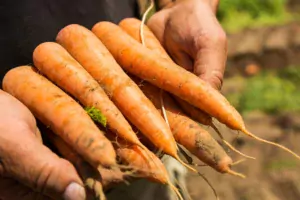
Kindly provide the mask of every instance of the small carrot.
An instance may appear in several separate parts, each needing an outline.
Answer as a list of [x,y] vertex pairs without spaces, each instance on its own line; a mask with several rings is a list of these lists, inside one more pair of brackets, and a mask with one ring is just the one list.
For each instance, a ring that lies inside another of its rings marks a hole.
[[129,121],[134,125],[157,147],[166,153],[175,158],[180,162],[187,165],[181,161],[177,153],[177,148],[175,140],[169,128],[160,114],[139,88],[121,68],[110,53],[97,37],[89,30],[79,25],[73,24],[67,26],[60,31],[55,40],[64,47],[99,83],[111,99]]
[[116,166],[116,154],[110,141],[105,137],[103,132],[99,130],[92,120],[82,107],[78,103],[56,86],[44,77],[37,73],[34,68],[27,66],[19,66],[8,71],[3,80],[3,89],[7,92],[14,96],[30,109],[37,118],[44,124],[49,127],[52,131],[58,135],[92,165],[95,167],[103,166],[108,167]]
[[241,131],[247,135],[261,142],[267,143],[278,147],[292,154],[300,160],[300,157],[289,149],[283,146],[273,142],[265,140],[249,132],[246,128],[243,119],[236,109],[232,106],[222,94],[194,74],[184,69],[168,59],[145,47],[134,39],[118,26],[110,22],[99,22],[91,29],[93,31],[123,68],[130,73],[148,82],[177,96],[210,115],[226,125],[231,129]]
[[84,106],[88,108],[87,110],[91,112],[97,109],[104,115],[107,121],[109,128],[120,137],[127,141],[140,146],[143,147],[143,145],[139,140],[129,124],[123,115],[103,90],[98,83],[75,59],[59,44],[52,42],[46,42],[37,46],[34,51],[33,56],[34,65],[38,68],[40,72],[44,74],[61,88],[68,92],[80,101]]
[[59,153],[63,157],[69,161],[74,165],[82,179],[83,179],[86,187],[89,191],[93,192],[94,199],[102,200],[106,200],[106,198],[103,192],[103,188],[101,183],[102,179],[101,175],[98,170],[94,168],[88,163],[80,156],[67,144],[58,136],[56,135],[48,129],[47,133],[46,134],[46,138],[52,143]]
[[[173,61],[154,34],[150,29],[139,20],[135,18],[124,18],[119,24],[120,27],[136,40],[141,43],[144,43],[145,46],[158,54],[163,57],[173,62]],[[225,140],[220,132],[213,122],[212,117],[206,113],[178,97],[174,95],[172,95],[176,101],[180,106],[184,112],[188,114],[192,119],[204,125],[210,126],[215,130],[222,140],[224,144],[226,144],[230,149],[239,154],[243,156],[248,158],[255,159],[255,158],[244,154],[236,149],[229,143]]]

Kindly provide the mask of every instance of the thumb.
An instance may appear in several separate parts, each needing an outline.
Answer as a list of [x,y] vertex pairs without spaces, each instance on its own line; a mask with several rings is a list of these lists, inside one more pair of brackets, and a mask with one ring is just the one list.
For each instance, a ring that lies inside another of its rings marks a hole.
[[49,149],[41,143],[33,133],[31,133],[29,129],[24,128],[23,133],[14,134],[17,137],[10,137],[0,143],[0,176],[5,177],[12,178],[34,190],[34,191],[51,197],[55,199],[85,199],[85,192],[82,181],[80,179],[74,167],[67,161],[60,158]]
[[1,187],[0,194],[0,199],[3,200],[18,200],[20,199],[25,200],[40,199],[47,200],[51,200],[51,198],[40,194],[37,192],[35,192],[26,186],[22,185],[18,182],[15,180],[8,178],[0,178],[0,189]]

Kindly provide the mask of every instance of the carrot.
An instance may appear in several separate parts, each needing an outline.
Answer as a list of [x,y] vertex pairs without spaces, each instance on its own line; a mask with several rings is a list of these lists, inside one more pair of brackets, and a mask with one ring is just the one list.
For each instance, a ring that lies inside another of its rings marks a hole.
[[[213,168],[219,172],[226,173],[237,174],[230,169],[232,163],[232,159],[228,156],[224,150],[215,140],[208,132],[201,128],[199,124],[191,119],[183,113],[181,109],[177,106],[176,102],[167,93],[163,93],[163,102],[169,124],[176,141],[183,146],[194,155],[202,161]],[[157,109],[161,112],[162,104],[161,100],[159,97],[160,93],[160,89],[149,83],[143,83],[140,87],[144,93],[153,103]],[[139,80],[132,76],[133,81],[139,82]]]
[[139,88],[129,77],[116,62],[114,58],[96,36],[89,30],[79,25],[73,24],[65,27],[58,34],[56,40],[96,79],[115,104],[129,121],[134,125],[157,147],[166,153],[175,158],[180,162],[185,165],[180,159],[177,153],[177,148],[175,140],[169,128],[160,114]]
[[[124,18],[119,24],[120,27],[136,40],[144,44],[148,48],[167,59],[173,62],[173,61],[151,30],[139,20],[135,18]],[[191,118],[200,123],[211,127],[215,130],[222,140],[224,144],[226,144],[230,149],[239,154],[243,156],[248,158],[255,159],[255,158],[244,154],[236,149],[229,143],[225,140],[220,132],[213,122],[212,117],[206,113],[178,97],[174,95],[172,95],[176,101],[180,106],[184,112],[188,114]]]
[[[148,178],[149,180],[161,183],[166,183],[168,178],[166,170],[164,166],[160,160],[151,152],[144,149],[141,149],[139,146],[126,143],[127,142],[123,140],[118,138],[116,139],[111,133],[107,133],[107,137],[112,141],[117,141],[112,143],[116,151],[117,155],[121,160],[125,164],[130,166],[135,172],[136,170],[137,175],[144,178]],[[147,154],[151,155],[151,158],[152,162],[148,162],[147,159],[150,159],[146,156]]]
[[48,131],[47,130],[46,137],[54,146],[61,155],[63,157],[69,161],[74,165],[82,179],[84,180],[85,186],[88,190],[93,192],[94,199],[105,200],[106,198],[103,192],[103,188],[101,182],[102,182],[102,178],[100,173],[88,163],[80,156],[67,144],[58,136],[53,133],[54,132]]
[[[168,184],[175,193],[181,198],[180,194],[176,188],[170,181],[168,174],[161,160],[148,150],[140,148],[138,145],[134,145],[126,143],[126,141],[119,139],[114,143],[113,143],[118,156],[123,163],[128,165],[133,170],[136,177],[146,178],[151,181],[156,182],[163,184]],[[110,140],[113,141],[115,140],[114,136],[108,132],[107,135]],[[151,163],[149,159],[149,155],[152,162]]]
[[38,119],[44,124],[49,127],[52,131],[58,135],[94,167],[99,167],[99,165],[106,167],[116,166],[116,154],[110,141],[105,137],[103,132],[99,130],[92,120],[82,107],[74,100],[65,93],[59,88],[42,76],[38,74],[34,68],[27,66],[20,66],[8,71],[3,80],[3,89],[7,92],[14,96],[29,108]]
[[300,157],[289,149],[279,144],[262,139],[248,131],[241,116],[238,112],[227,100],[220,92],[213,88],[207,83],[192,73],[175,64],[168,59],[145,47],[134,39],[118,26],[110,22],[98,22],[92,29],[92,30],[124,69],[130,73],[159,87],[177,96],[210,115],[229,127],[230,129],[241,131],[247,135],[261,142],[267,143],[279,147],[300,159]]
[[[107,120],[109,128],[120,137],[127,141],[140,146],[143,147],[143,145],[139,140],[129,124],[123,115],[106,94],[95,79],[60,45],[53,42],[45,42],[36,47],[33,54],[33,60],[36,67],[51,80],[57,84],[61,88],[69,93],[79,100],[82,104],[88,108],[96,108],[104,115]],[[91,112],[91,109],[87,110]]]

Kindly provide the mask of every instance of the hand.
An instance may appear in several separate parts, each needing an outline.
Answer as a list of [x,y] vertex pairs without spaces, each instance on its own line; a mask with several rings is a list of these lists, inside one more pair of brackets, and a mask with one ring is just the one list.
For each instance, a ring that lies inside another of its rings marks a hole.
[[49,150],[47,147],[42,144],[41,137],[38,130],[34,116],[31,113],[22,103],[10,95],[0,90],[0,165],[0,200],[13,200],[52,199],[85,199],[85,191],[82,186],[83,184],[78,175],[74,167],[67,161],[60,158]]
[[192,71],[201,78],[211,84],[215,89],[221,89],[227,54],[227,42],[226,35],[218,21],[215,14],[217,9],[218,0],[178,0],[173,3],[170,1],[166,3],[167,0],[163,2],[165,7],[150,18],[147,24],[163,45],[176,63],[190,71]]

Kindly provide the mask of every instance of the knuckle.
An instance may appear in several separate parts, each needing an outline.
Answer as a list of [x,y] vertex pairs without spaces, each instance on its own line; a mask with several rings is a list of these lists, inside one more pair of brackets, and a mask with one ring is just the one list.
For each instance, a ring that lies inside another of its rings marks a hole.
[[195,39],[195,42],[197,46],[207,47],[216,46],[226,46],[227,44],[227,36],[224,30],[220,29],[219,29],[215,31],[201,31]]
[[214,84],[216,89],[220,90],[222,88],[223,82],[223,73],[222,73],[218,71],[219,72],[215,72],[214,75],[211,80],[212,80],[213,84]]

